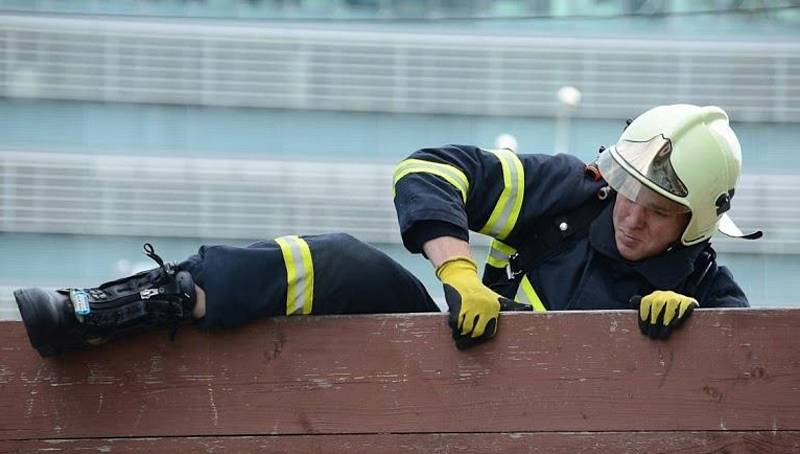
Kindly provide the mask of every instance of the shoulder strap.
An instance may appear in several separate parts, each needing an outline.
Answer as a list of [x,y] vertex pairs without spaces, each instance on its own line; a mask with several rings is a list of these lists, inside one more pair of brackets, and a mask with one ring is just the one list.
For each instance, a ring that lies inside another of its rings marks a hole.
[[585,202],[569,212],[543,218],[527,229],[526,241],[518,248],[517,252],[509,258],[509,263],[506,268],[508,280],[517,280],[539,260],[563,248],[568,239],[581,237],[585,235],[591,223],[600,213],[606,205],[613,191],[606,185],[596,193],[592,194]]
[[716,253],[709,243],[700,253],[696,259],[694,265],[694,270],[686,279],[684,283],[682,292],[683,294],[697,298],[697,292],[706,277],[713,275],[716,269]]

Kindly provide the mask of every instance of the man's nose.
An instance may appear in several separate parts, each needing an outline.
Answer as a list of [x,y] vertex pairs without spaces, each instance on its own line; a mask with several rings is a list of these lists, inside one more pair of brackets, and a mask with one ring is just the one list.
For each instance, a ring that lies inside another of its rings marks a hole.
[[646,225],[647,219],[647,210],[643,207],[637,204],[632,203],[628,218],[631,228],[642,228]]

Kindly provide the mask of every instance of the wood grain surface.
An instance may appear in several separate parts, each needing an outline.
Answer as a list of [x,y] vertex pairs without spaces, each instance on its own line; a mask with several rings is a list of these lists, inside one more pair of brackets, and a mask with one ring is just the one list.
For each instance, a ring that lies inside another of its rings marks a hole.
[[580,454],[584,453],[603,454],[630,453],[665,454],[780,454],[800,451],[800,432],[711,432],[607,432],[597,433],[575,432],[456,434],[375,434],[353,435],[285,435],[263,436],[124,438],[108,439],[0,440],[0,453],[37,453],[56,454],[73,452],[88,453],[178,453],[288,453],[367,454],[390,453],[427,454],[476,453],[494,454],[521,453],[554,454],[559,453]]
[[[592,438],[594,444],[654,443],[679,437],[702,452],[705,444],[733,447],[726,452],[747,452],[749,444],[797,448],[800,421],[800,310],[785,309],[699,310],[668,342],[653,341],[639,335],[634,312],[504,313],[498,338],[468,351],[456,350],[442,314],[303,317],[262,320],[235,330],[207,333],[183,327],[173,343],[162,330],[93,349],[42,360],[31,347],[21,322],[0,322],[0,438],[3,448],[80,446],[78,438],[99,439],[131,438],[112,442],[124,453],[148,448],[144,437],[203,437],[188,439],[167,438],[163,441],[177,451],[185,443],[235,443],[248,450],[263,442],[280,451],[284,438],[313,447],[322,442],[342,447],[354,440],[398,447],[407,439],[413,448],[421,443],[452,452],[473,437],[513,449],[520,439],[559,440]],[[592,432],[567,436],[561,432]]]

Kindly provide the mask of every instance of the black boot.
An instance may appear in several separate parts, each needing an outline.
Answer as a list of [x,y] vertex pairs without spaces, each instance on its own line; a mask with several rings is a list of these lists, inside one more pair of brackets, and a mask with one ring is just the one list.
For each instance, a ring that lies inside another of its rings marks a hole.
[[13,292],[32,345],[44,357],[53,356],[66,351],[82,349],[130,334],[168,325],[173,327],[173,331],[181,321],[190,320],[196,297],[194,283],[189,272],[177,269],[173,263],[164,263],[148,242],[145,246],[145,253],[159,264],[157,268],[103,284],[97,288],[85,289],[72,288],[56,290],[36,288],[19,289]]

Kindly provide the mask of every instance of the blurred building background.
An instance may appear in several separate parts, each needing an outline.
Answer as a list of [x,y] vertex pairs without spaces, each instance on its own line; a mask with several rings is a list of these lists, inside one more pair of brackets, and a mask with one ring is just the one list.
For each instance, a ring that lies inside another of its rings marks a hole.
[[729,112],[743,145],[744,175],[731,212],[743,228],[764,228],[765,238],[756,242],[714,239],[721,261],[730,267],[755,306],[796,305],[794,277],[800,270],[800,152],[800,2],[728,0],[522,0],[0,0],[0,318],[16,317],[9,293],[18,286],[90,286],[151,265],[141,252],[142,242],[151,241],[163,257],[179,261],[205,243],[239,244],[286,234],[346,231],[381,248],[414,271],[437,297],[442,293],[427,262],[401,248],[391,198],[392,165],[417,148],[448,143],[516,144],[520,153],[568,152],[590,161],[600,146],[615,142],[626,120],[655,105],[681,102],[719,105]]

